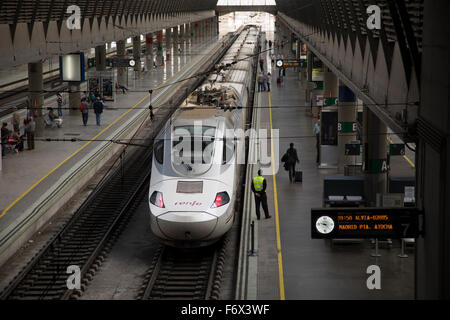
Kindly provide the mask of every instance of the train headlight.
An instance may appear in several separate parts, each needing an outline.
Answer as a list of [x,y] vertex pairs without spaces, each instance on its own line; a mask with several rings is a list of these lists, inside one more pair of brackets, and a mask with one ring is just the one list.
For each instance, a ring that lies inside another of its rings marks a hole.
[[163,200],[163,195],[161,192],[155,191],[154,191],[150,198],[150,203],[151,203],[156,206],[161,208],[165,208]]
[[215,200],[211,207],[212,208],[216,208],[220,207],[229,203],[230,199],[230,198],[227,192],[219,192],[221,193],[217,193]]

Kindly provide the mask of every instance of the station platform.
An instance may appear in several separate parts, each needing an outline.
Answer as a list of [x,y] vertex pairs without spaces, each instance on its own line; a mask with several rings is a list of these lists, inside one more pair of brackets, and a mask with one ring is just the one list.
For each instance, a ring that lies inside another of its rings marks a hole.
[[[248,274],[255,272],[251,297],[258,300],[335,299],[414,299],[414,251],[407,250],[408,258],[399,258],[401,247],[400,241],[395,241],[389,246],[380,246],[379,252],[382,256],[376,258],[371,256],[375,249],[371,239],[358,242],[334,244],[330,241],[311,239],[311,208],[322,208],[323,182],[325,176],[338,175],[337,169],[319,169],[316,163],[316,141],[312,131],[317,120],[311,117],[308,108],[300,107],[306,105],[305,96],[306,83],[302,83],[294,69],[287,69],[284,84],[278,88],[276,82],[278,70],[272,70],[272,79],[271,92],[256,93],[259,97],[260,118],[259,127],[266,130],[279,129],[280,158],[293,142],[301,161],[295,169],[303,171],[303,183],[290,183],[287,171],[281,166],[274,176],[266,176],[269,211],[272,219],[264,219],[264,214],[259,221],[253,214],[252,220],[255,224],[257,244],[256,253]],[[381,290],[368,290],[366,283],[369,276],[365,270],[371,265],[378,265],[381,269]],[[395,165],[403,171],[398,175],[414,175],[414,165],[411,160],[412,156],[408,153],[404,159],[395,159]],[[396,139],[394,134],[389,139]],[[270,62],[267,69],[271,71]],[[290,56],[286,50],[285,56]],[[271,61],[268,56],[265,61]]]
[[[94,112],[90,109],[88,125],[84,127],[79,110],[68,110],[68,101],[63,111],[63,128],[46,128],[43,137],[36,138],[34,150],[27,150],[27,142],[23,152],[8,152],[2,160],[3,167],[0,173],[0,253],[0,266],[26,241],[26,237],[36,232],[50,216],[56,213],[81,187],[86,185],[95,173],[125,146],[110,142],[117,139],[128,140],[148,116],[149,96],[148,90],[154,89],[152,100],[155,116],[158,117],[158,108],[171,94],[174,87],[165,86],[158,90],[162,86],[176,81],[187,75],[208,56],[214,47],[220,46],[218,36],[198,43],[183,43],[181,53],[171,48],[171,58],[165,65],[142,73],[141,79],[134,78],[134,72],[130,70],[128,93],[117,92],[115,102],[105,102],[106,107],[102,116],[101,126],[97,126]],[[44,141],[48,139],[64,139],[69,140],[74,138],[82,141],[66,142]],[[55,106],[54,97],[45,101],[45,107]],[[8,116],[1,121],[7,121],[11,130]],[[23,119],[25,111],[20,111]],[[55,200],[55,194],[60,194]]]

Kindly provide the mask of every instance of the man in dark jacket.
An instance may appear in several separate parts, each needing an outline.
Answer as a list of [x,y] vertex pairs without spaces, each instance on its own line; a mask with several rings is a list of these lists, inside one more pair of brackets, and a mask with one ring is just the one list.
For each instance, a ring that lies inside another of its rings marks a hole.
[[4,122],[2,125],[1,130],[1,142],[2,156],[5,156],[6,150],[6,146],[10,133],[9,129],[7,128],[8,124]]
[[260,205],[262,202],[263,209],[265,214],[265,218],[267,219],[271,218],[271,217],[268,210],[266,190],[267,186],[266,179],[262,177],[262,171],[258,169],[258,176],[253,178],[251,188],[254,193],[255,197],[256,209],[256,215],[258,220],[260,220]]
[[96,115],[96,121],[98,126],[102,125],[101,124],[101,116],[103,112],[104,107],[105,107],[103,102],[100,97],[101,96],[97,96],[96,101],[93,106],[94,111]]
[[298,156],[297,151],[294,147],[294,145],[295,144],[291,143],[289,148],[286,153],[287,157],[286,165],[287,165],[289,172],[289,177],[291,184],[294,180],[295,182],[295,169],[296,163],[299,163],[299,159]]

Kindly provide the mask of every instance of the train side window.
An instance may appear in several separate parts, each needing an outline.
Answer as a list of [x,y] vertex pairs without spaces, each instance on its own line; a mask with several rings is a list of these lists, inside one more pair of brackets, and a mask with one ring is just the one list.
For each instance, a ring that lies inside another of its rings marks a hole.
[[222,160],[222,164],[226,164],[233,158],[235,150],[235,146],[234,141],[235,140],[231,139],[224,138],[223,141],[223,147]]
[[163,164],[164,160],[164,140],[159,140],[155,143],[154,152],[156,161],[160,164]]

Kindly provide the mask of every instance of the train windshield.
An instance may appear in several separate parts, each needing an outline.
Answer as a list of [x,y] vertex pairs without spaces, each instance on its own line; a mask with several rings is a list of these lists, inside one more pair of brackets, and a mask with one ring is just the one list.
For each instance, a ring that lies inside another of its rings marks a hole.
[[174,133],[172,139],[172,163],[177,171],[186,174],[201,174],[207,171],[210,167],[213,161],[215,136],[216,128],[211,126],[179,126],[174,128]]

